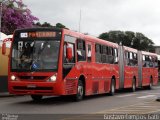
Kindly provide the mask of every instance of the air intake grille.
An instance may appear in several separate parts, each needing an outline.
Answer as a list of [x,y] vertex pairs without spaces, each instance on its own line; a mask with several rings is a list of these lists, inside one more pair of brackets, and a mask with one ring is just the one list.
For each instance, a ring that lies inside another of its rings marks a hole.
[[35,80],[44,80],[48,77],[46,76],[19,76],[17,77],[23,80],[28,80],[26,79]]
[[37,87],[33,88],[35,87],[31,88],[33,87],[29,88],[31,87],[21,86],[16,86],[12,88],[15,90],[53,90],[53,87]]

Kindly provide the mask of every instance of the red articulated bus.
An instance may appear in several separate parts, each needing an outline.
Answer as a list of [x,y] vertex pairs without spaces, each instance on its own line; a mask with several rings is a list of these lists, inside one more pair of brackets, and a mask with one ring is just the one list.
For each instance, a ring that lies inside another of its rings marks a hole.
[[137,86],[138,78],[138,51],[135,49],[123,46],[120,46],[120,47],[119,51],[122,52],[118,55],[120,55],[119,63],[120,62],[119,66],[120,68],[119,73],[120,71],[120,82],[121,88],[132,88],[132,91],[135,91]]
[[147,86],[151,88],[153,84],[156,85],[158,80],[157,55],[152,53],[145,52],[123,46],[86,35],[64,29],[50,28],[33,28],[27,29],[16,30],[14,34],[13,39],[9,63],[9,75],[8,79],[9,83],[9,92],[13,94],[22,95],[31,95],[33,100],[40,100],[42,96],[55,95],[73,95],[76,100],[81,100],[84,96],[97,94],[108,93],[108,92],[112,95],[114,95],[116,89],[127,88],[132,88],[132,91],[135,91],[137,87]]

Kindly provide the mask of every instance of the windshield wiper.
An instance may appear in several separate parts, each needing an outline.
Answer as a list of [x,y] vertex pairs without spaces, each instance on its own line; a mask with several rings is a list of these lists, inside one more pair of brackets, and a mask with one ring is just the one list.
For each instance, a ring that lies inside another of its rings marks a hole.
[[43,47],[43,48],[38,51],[38,56],[43,52],[46,47],[48,43],[48,41],[45,41]]

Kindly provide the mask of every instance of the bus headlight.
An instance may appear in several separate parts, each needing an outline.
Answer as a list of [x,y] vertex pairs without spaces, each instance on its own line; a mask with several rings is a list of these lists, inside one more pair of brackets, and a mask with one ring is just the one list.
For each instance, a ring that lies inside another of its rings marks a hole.
[[11,77],[12,82],[13,81],[17,79],[16,78],[13,74]]
[[55,82],[57,78],[56,75],[53,75],[53,77],[52,75],[48,81],[51,82]]

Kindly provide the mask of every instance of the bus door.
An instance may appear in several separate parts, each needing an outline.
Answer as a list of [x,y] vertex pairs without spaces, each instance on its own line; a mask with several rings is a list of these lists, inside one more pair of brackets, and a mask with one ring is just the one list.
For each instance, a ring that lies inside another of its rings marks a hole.
[[86,69],[85,70],[87,79],[86,80],[86,86],[87,90],[86,88],[86,94],[89,94],[87,95],[92,94],[92,65],[93,67],[92,60],[92,56],[91,58],[92,54],[92,44],[89,42],[87,42],[86,45],[86,54],[87,58]]

